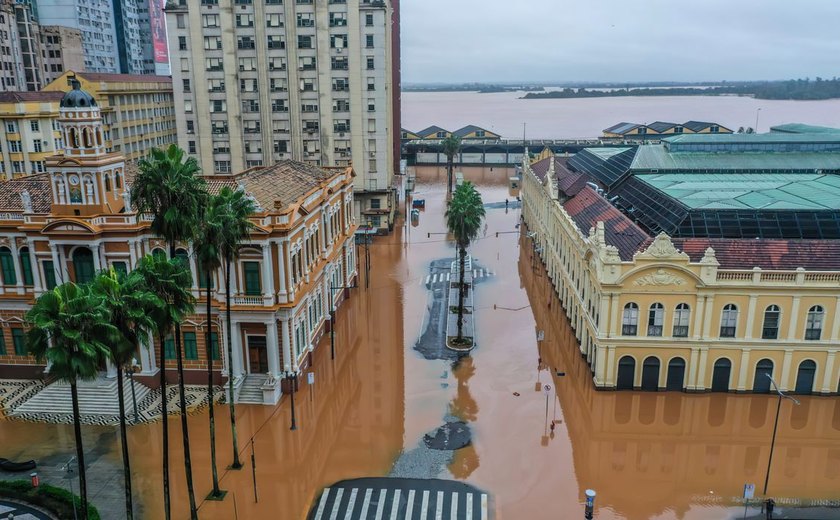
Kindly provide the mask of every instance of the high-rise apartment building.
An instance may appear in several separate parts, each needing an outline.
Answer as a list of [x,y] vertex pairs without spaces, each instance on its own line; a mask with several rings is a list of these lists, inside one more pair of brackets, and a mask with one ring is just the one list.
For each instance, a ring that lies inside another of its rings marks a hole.
[[41,32],[43,47],[44,85],[48,84],[68,70],[80,71],[84,70],[85,63],[81,31],[72,28],[60,26],[41,26]]
[[21,39],[18,33],[15,4],[10,0],[0,0],[0,91],[11,91],[26,90],[27,83],[23,65],[23,56],[21,46]]
[[204,172],[225,174],[290,158],[322,166],[354,166],[356,211],[361,223],[383,230],[392,226],[396,193],[392,185],[395,167],[394,144],[400,126],[394,126],[395,96],[393,46],[393,5],[391,0],[181,0],[177,5],[169,4],[166,11],[177,118],[179,145],[198,158]]
[[114,18],[114,8],[111,0],[37,0],[39,22],[44,25],[58,25],[75,28],[81,30],[85,61],[85,70],[92,72],[117,72],[119,68],[119,60],[117,36]]

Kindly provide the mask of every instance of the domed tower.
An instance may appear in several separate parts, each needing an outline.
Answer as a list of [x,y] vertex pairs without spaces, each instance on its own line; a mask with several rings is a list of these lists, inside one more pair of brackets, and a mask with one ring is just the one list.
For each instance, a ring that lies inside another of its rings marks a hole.
[[124,155],[107,151],[100,110],[93,96],[82,89],[79,80],[71,77],[70,82],[72,89],[64,95],[60,102],[59,119],[65,144],[64,152],[47,158],[46,165],[51,177],[53,197],[52,212],[58,214],[88,216],[106,213],[119,213],[124,211],[128,188],[125,182],[125,170]]

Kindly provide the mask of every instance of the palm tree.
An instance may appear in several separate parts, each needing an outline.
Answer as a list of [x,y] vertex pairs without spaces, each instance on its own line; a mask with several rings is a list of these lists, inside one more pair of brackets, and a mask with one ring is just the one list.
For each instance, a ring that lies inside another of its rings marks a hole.
[[458,328],[457,343],[463,343],[463,322],[465,287],[464,279],[465,271],[466,250],[470,243],[477,238],[485,212],[482,200],[480,195],[471,182],[467,181],[457,187],[453,196],[449,202],[445,215],[448,230],[454,235],[459,252],[459,293],[458,316],[457,324]]
[[208,498],[213,499],[221,499],[226,494],[219,486],[216,458],[215,433],[215,420],[213,386],[213,355],[211,339],[212,302],[211,298],[212,286],[212,274],[221,267],[221,249],[220,238],[222,231],[223,211],[227,210],[219,197],[212,197],[204,211],[198,235],[193,243],[194,256],[199,267],[199,275],[204,277],[204,281],[206,292],[206,322],[205,345],[207,364],[207,394],[209,409],[210,447],[213,490]]
[[69,383],[71,392],[76,450],[79,473],[82,520],[88,520],[86,469],[81,428],[77,381],[94,379],[97,375],[100,364],[111,355],[107,344],[102,338],[116,337],[116,330],[109,322],[109,311],[102,298],[92,293],[88,286],[79,286],[71,282],[61,285],[39,297],[26,316],[29,327],[26,340],[28,352],[41,362],[46,361],[51,364],[50,372],[53,377]]
[[453,164],[455,155],[459,152],[461,144],[461,138],[455,135],[451,134],[449,136],[442,140],[442,149],[447,158],[447,179],[448,193],[452,193],[453,189],[452,185],[453,179]]
[[169,460],[168,427],[168,411],[165,369],[165,341],[174,324],[180,322],[184,316],[193,312],[195,300],[190,290],[192,280],[189,270],[177,259],[158,258],[152,254],[141,258],[132,274],[139,276],[142,280],[142,285],[149,292],[156,295],[164,304],[147,310],[154,324],[160,347],[159,355],[163,441],[163,478],[165,519],[170,519]]
[[118,333],[117,337],[109,339],[110,357],[117,369],[117,375],[121,439],[124,474],[126,509],[126,519],[131,520],[133,516],[132,491],[130,463],[126,425],[125,400],[123,381],[124,370],[131,362],[140,345],[147,337],[147,333],[154,328],[150,310],[161,307],[163,303],[158,297],[145,289],[143,278],[135,273],[127,275],[119,274],[113,267],[109,270],[101,272],[93,281],[91,285],[93,294],[101,298],[109,312],[110,322]]
[[225,300],[226,310],[227,344],[229,405],[232,436],[233,460],[230,468],[239,469],[243,466],[239,460],[234,399],[233,349],[232,343],[231,304],[231,266],[238,255],[240,246],[249,235],[250,230],[253,226],[249,219],[250,215],[255,212],[256,208],[254,201],[247,196],[243,190],[233,190],[224,186],[213,202],[224,208],[219,212],[221,232],[219,236],[221,252],[225,267]]
[[[200,169],[194,157],[185,158],[185,152],[173,143],[165,150],[153,148],[149,158],[141,160],[138,165],[139,171],[132,190],[132,199],[136,201],[138,213],[151,213],[154,217],[150,227],[152,231],[166,240],[169,245],[170,258],[175,258],[177,242],[193,240],[198,225],[200,210],[205,205],[207,197],[206,183],[199,175]],[[192,520],[197,518],[197,510],[194,493],[184,382],[183,359],[181,344],[180,319],[174,323],[176,359],[187,486]]]

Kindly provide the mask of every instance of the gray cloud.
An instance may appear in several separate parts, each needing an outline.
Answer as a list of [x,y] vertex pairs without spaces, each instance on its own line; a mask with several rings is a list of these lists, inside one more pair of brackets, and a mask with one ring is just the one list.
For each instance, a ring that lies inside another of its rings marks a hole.
[[840,75],[840,2],[833,0],[703,0],[695,3],[675,0],[512,0],[402,0],[402,69],[404,82],[537,81],[630,81],[661,80],[697,81],[731,79],[778,79]]

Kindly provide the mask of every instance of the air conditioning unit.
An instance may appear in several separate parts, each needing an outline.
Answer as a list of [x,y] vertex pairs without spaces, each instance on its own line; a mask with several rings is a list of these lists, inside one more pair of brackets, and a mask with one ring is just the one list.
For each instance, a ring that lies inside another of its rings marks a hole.
[[375,158],[376,153],[374,151],[370,151],[369,153],[369,157],[371,158]]
[[345,137],[345,132],[339,132],[339,137]]
[[343,47],[336,47],[336,49],[338,53],[342,53]]

